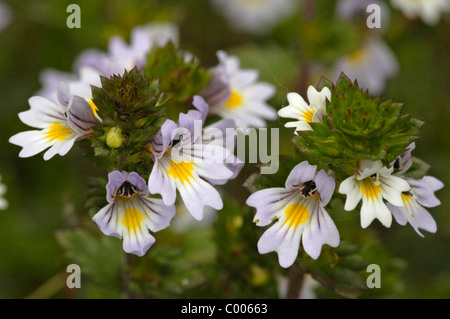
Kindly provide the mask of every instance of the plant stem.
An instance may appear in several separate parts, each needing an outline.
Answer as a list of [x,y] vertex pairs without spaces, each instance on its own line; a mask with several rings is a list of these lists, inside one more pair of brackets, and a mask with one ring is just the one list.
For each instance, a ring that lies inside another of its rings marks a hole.
[[303,285],[305,272],[299,266],[295,265],[290,269],[288,276],[289,280],[287,295],[287,299],[298,299]]

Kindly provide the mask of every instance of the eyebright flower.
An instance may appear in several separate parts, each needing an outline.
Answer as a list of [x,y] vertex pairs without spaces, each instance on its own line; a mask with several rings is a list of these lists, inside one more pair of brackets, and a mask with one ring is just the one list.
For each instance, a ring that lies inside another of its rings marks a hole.
[[[212,185],[204,180],[217,180],[230,179],[234,173],[226,166],[225,161],[231,153],[222,146],[202,143],[200,136],[202,129],[195,130],[195,123],[203,124],[191,113],[187,114],[181,113],[178,124],[168,119],[162,126],[159,133],[153,140],[149,149],[154,160],[154,165],[151,172],[148,183],[150,194],[161,194],[165,204],[170,205],[174,204],[176,199],[176,190],[178,190],[186,207],[193,217],[198,220],[202,220],[204,207],[209,206],[217,210],[222,209],[223,203],[219,193]],[[202,97],[196,96],[193,103],[200,109],[208,107]]]
[[267,104],[267,100],[273,97],[275,93],[275,87],[269,83],[261,82],[256,82],[258,77],[258,71],[253,69],[240,69],[240,63],[237,57],[229,56],[224,51],[219,51],[217,54],[220,64],[213,69],[213,77],[210,83],[200,94],[205,99],[209,106],[210,113],[219,115],[223,118],[231,118],[236,122],[236,126],[240,128],[257,127],[266,127],[265,119],[273,121],[276,117],[276,113],[274,109]]
[[269,28],[273,26],[283,18],[292,13],[296,5],[296,1],[292,0],[262,0],[256,1],[250,0],[213,0],[213,2],[222,13],[230,20],[230,24],[233,28],[243,30],[251,33],[258,34],[266,32]]
[[[222,179],[211,179],[205,178],[211,185],[224,185],[227,181],[237,177],[244,165],[245,164],[234,155],[236,139],[235,129],[237,128],[234,119],[223,119],[206,126],[203,130],[201,136],[201,143],[203,144],[216,145],[220,147],[224,147],[229,151],[229,155],[225,160],[225,165],[234,173],[230,178]],[[200,121],[199,123],[203,126],[209,111],[209,106],[201,96],[194,96],[193,104],[197,109],[188,111],[187,114],[191,119],[187,123],[194,121]],[[183,113],[180,117],[184,117]]]
[[262,236],[258,243],[258,251],[262,254],[277,251],[280,265],[285,268],[291,266],[297,257],[300,243],[302,240],[304,251],[314,259],[319,257],[322,247],[325,243],[336,248],[339,244],[340,240],[338,231],[334,223],[324,208],[332,197],[335,187],[335,181],[322,170],[316,172],[317,167],[304,161],[293,168],[286,181],[285,187],[271,188],[258,191],[251,195],[246,201],[247,205],[257,208],[254,222],[259,226],[268,226],[273,220],[277,221]]
[[406,17],[411,19],[413,18],[420,17],[426,24],[431,25],[436,25],[439,21],[441,12],[448,12],[450,9],[450,2],[446,0],[391,0],[392,6],[401,10]]
[[416,232],[423,237],[422,233],[418,230],[420,228],[432,233],[436,232],[437,228],[436,222],[428,211],[423,207],[434,207],[440,205],[440,201],[434,194],[434,192],[444,187],[444,184],[433,176],[425,176],[420,179],[409,178],[402,176],[408,169],[412,163],[411,153],[415,146],[414,142],[407,147],[407,151],[398,157],[392,165],[397,170],[396,175],[404,179],[409,185],[411,189],[408,193],[402,193],[402,197],[404,205],[403,207],[397,207],[387,203],[388,207],[392,213],[396,221],[401,225],[405,225],[409,222]]
[[296,119],[298,121],[289,122],[285,124],[285,127],[295,127],[295,135],[299,131],[313,130],[312,129],[309,123],[322,121],[322,117],[326,112],[326,99],[331,100],[331,91],[325,86],[319,93],[313,86],[309,86],[307,92],[308,99],[310,104],[308,105],[301,96],[297,93],[292,92],[287,94],[289,105],[279,110],[277,114],[281,117]]
[[428,211],[423,207],[434,207],[440,205],[440,201],[434,194],[434,192],[444,187],[444,184],[436,178],[430,176],[426,176],[419,180],[409,178],[405,178],[411,189],[408,193],[402,194],[402,198],[404,205],[403,207],[397,207],[388,203],[387,205],[395,219],[400,225],[405,225],[408,221],[414,229],[420,236],[424,237],[419,228],[432,233],[436,233],[437,227],[436,222]]
[[378,219],[385,227],[390,227],[392,222],[392,216],[390,211],[383,200],[385,200],[395,206],[400,207],[404,206],[402,197],[402,193],[410,190],[410,187],[404,179],[392,175],[393,168],[383,167],[381,161],[374,161],[366,160],[361,162],[356,175],[349,177],[342,182],[339,188],[339,193],[347,195],[344,209],[348,211],[354,210],[362,198],[361,214],[360,215],[362,228],[368,227],[374,219]]
[[178,31],[176,27],[169,23],[155,23],[135,27],[131,32],[130,41],[130,46],[125,42],[123,38],[119,36],[115,36],[110,39],[108,45],[108,54],[95,49],[91,49],[84,52],[79,56],[75,62],[76,68],[86,67],[94,68],[101,75],[108,77],[114,74],[123,74],[124,70],[129,71],[135,67],[142,68],[146,62],[146,56],[154,45],[162,47],[170,41],[176,44],[178,43]]
[[362,88],[368,89],[371,94],[378,95],[383,92],[387,79],[393,76],[398,72],[399,66],[396,58],[388,46],[382,41],[375,37],[371,37],[366,40],[365,44],[356,50],[338,60],[333,67],[334,77],[338,78],[343,71],[351,80],[357,80],[359,86]]
[[23,148],[19,154],[20,157],[30,157],[48,149],[44,154],[44,160],[48,160],[56,154],[63,156],[70,150],[76,141],[88,136],[93,128],[96,124],[96,120],[91,108],[87,101],[81,97],[70,94],[70,89],[65,83],[61,83],[58,88],[58,103],[55,103],[42,97],[34,96],[29,99],[30,110],[19,113],[19,117],[23,123],[38,129],[19,133],[13,136],[9,140],[10,143],[21,146]]
[[178,42],[178,31],[174,25],[170,24],[155,23],[136,27],[131,31],[131,43],[129,46],[121,37],[117,36],[110,39],[107,53],[96,49],[89,49],[79,55],[74,64],[74,68],[75,74],[63,72],[51,69],[47,69],[42,72],[40,78],[43,87],[36,94],[56,102],[56,95],[57,85],[62,81],[67,82],[70,86],[73,94],[85,98],[88,102],[92,104],[91,85],[101,87],[100,76],[109,77],[115,74],[123,74],[124,70],[130,70],[136,66],[140,68],[144,66],[146,61],[146,56],[153,45],[163,46],[169,41],[176,43]]
[[8,205],[8,203],[4,197],[3,196],[6,192],[6,187],[5,185],[1,183],[1,174],[0,177],[0,210],[2,210],[7,209]]
[[107,195],[108,204],[99,211],[93,218],[94,221],[105,235],[123,238],[123,248],[125,252],[139,256],[143,256],[154,243],[156,239],[148,231],[157,232],[169,226],[171,220],[175,214],[175,209],[174,205],[165,205],[161,199],[151,198],[145,180],[135,172],[124,172],[114,171],[108,174]]

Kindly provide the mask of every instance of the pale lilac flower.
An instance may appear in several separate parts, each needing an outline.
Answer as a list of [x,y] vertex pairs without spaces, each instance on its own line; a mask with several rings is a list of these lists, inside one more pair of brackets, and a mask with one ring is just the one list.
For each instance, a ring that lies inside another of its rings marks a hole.
[[254,222],[259,226],[266,226],[277,220],[262,236],[258,243],[258,251],[262,254],[277,251],[280,265],[285,268],[291,266],[297,257],[300,243],[302,240],[304,251],[314,259],[319,257],[323,245],[327,244],[333,247],[338,247],[340,240],[338,230],[325,209],[333,194],[335,187],[335,180],[326,174],[324,170],[317,171],[317,167],[305,161],[294,167],[286,181],[285,187],[270,188],[258,191],[251,195],[246,201],[247,205],[257,208]]
[[12,13],[10,8],[6,3],[2,2],[0,2],[0,31],[4,29],[9,26],[12,20]]
[[266,32],[284,18],[289,16],[295,11],[297,4],[295,0],[213,0],[213,4],[216,5],[217,9],[224,13],[230,24],[233,28],[255,34],[261,34]]
[[0,210],[3,210],[8,208],[8,203],[6,199],[4,197],[5,194],[7,189],[5,185],[1,183],[1,174],[0,176]]
[[402,11],[406,17],[411,19],[419,17],[428,25],[435,25],[439,22],[441,13],[449,12],[450,8],[450,1],[446,0],[391,0],[392,6]]
[[[157,193],[161,195],[166,205],[171,205],[175,203],[177,189],[188,211],[196,219],[200,221],[203,217],[204,206],[210,206],[217,210],[222,209],[223,203],[220,194],[208,181],[213,180],[220,181],[231,178],[234,174],[232,170],[228,168],[225,162],[230,155],[229,151],[222,146],[211,143],[202,143],[201,131],[195,128],[196,123],[202,125],[202,121],[197,118],[200,112],[194,111],[187,114],[181,113],[178,124],[168,119],[162,126],[160,131],[151,143],[150,151],[154,160],[154,165],[149,178],[149,191],[153,194]],[[198,109],[203,109],[208,106],[201,97],[195,96],[194,103]]]
[[286,123],[284,127],[295,127],[295,134],[300,131],[312,130],[310,123],[315,122],[321,122],[323,117],[326,113],[326,99],[331,100],[331,91],[325,86],[319,93],[313,86],[309,86],[307,92],[309,106],[298,93],[292,92],[287,94],[289,105],[284,107],[277,112],[280,117],[296,119],[296,121]]
[[361,88],[368,89],[372,95],[378,95],[382,93],[385,87],[387,79],[395,75],[398,71],[399,66],[396,58],[389,47],[380,39],[374,36],[367,39],[363,46],[357,49],[353,52],[339,59],[335,64],[333,68],[334,77],[337,79],[342,72],[352,80],[357,80],[358,84]]
[[402,197],[402,193],[410,190],[408,183],[402,178],[392,175],[393,167],[389,168],[383,167],[381,161],[374,161],[366,160],[361,162],[358,168],[357,174],[349,177],[342,182],[339,188],[339,193],[347,195],[344,209],[348,211],[354,210],[362,198],[362,204],[360,214],[362,228],[368,227],[374,219],[378,219],[385,227],[390,227],[392,222],[392,215],[384,200],[388,201],[392,205],[400,207],[404,206]]
[[[229,118],[227,119],[222,119],[203,128],[201,139],[202,137],[201,143],[205,144],[216,145],[220,147],[224,147],[229,151],[229,155],[225,160],[225,165],[234,173],[230,178],[222,179],[211,179],[205,178],[211,185],[222,185],[232,179],[237,177],[244,165],[242,161],[234,155],[234,151],[236,142],[236,124],[234,120]],[[194,100],[193,105],[198,109],[188,111],[187,114],[195,120],[199,120],[203,126],[203,124],[209,112],[209,106],[201,96],[194,96]],[[184,115],[180,116],[184,118]]]
[[436,178],[430,176],[426,176],[419,180],[409,178],[405,178],[411,189],[407,194],[402,194],[402,198],[404,205],[403,207],[397,207],[388,203],[387,204],[395,219],[400,225],[405,225],[409,222],[414,229],[420,236],[424,237],[419,230],[419,228],[432,233],[436,233],[437,227],[436,222],[428,211],[423,207],[434,207],[440,205],[440,201],[434,194],[434,192],[444,187],[444,184]]
[[178,43],[178,30],[173,24],[167,23],[155,23],[136,27],[131,31],[130,42],[129,46],[121,36],[115,36],[110,39],[108,46],[108,53],[102,53],[101,51],[94,49],[87,50],[78,57],[75,63],[76,70],[86,66],[96,69],[102,75],[108,77],[114,74],[123,74],[124,70],[130,71],[136,66],[139,70],[146,64],[146,56],[154,45],[162,47],[169,42]]
[[436,232],[437,228],[436,223],[431,215],[424,207],[435,207],[440,205],[440,201],[433,193],[442,188],[445,185],[437,179],[431,176],[425,176],[420,179],[413,179],[402,176],[412,164],[411,152],[415,147],[414,141],[407,147],[407,151],[400,155],[391,165],[398,170],[396,174],[401,176],[409,185],[411,189],[408,193],[402,193],[402,197],[404,205],[403,207],[397,207],[387,203],[389,208],[397,222],[401,225],[405,225],[409,222],[416,232],[423,237],[419,230],[419,228],[432,233]]
[[107,195],[108,204],[99,211],[93,218],[93,219],[103,233],[108,236],[114,236],[119,238],[123,238],[123,248],[125,252],[139,256],[143,256],[153,244],[156,240],[149,231],[157,232],[169,226],[171,220],[175,215],[175,209],[174,205],[165,205],[161,199],[150,197],[145,180],[135,172],[124,172],[114,171],[108,174]]
[[129,46],[121,37],[117,36],[110,39],[108,46],[108,53],[97,49],[89,49],[79,55],[74,64],[74,74],[59,71],[51,69],[44,70],[40,78],[42,89],[37,92],[37,95],[42,96],[55,102],[57,85],[62,81],[69,83],[70,87],[74,94],[84,98],[90,103],[93,109],[98,108],[92,102],[91,86],[101,87],[100,76],[109,77],[115,74],[123,74],[125,70],[129,71],[136,66],[141,69],[145,64],[147,54],[154,45],[162,46],[171,41],[176,44],[178,41],[178,31],[174,25],[170,24],[156,23],[135,27],[131,33],[131,42]]
[[39,96],[34,96],[29,99],[30,110],[19,113],[19,117],[23,123],[38,129],[19,133],[13,136],[9,140],[10,143],[21,146],[23,148],[19,154],[20,157],[30,157],[48,149],[44,154],[44,159],[48,160],[56,154],[63,156],[70,150],[76,141],[86,137],[91,133],[93,128],[96,124],[95,116],[90,106],[86,100],[78,96],[71,94],[69,86],[63,82],[58,87],[58,102],[56,103]]
[[37,91],[35,95],[40,96],[57,103],[57,91],[58,85],[62,82],[70,82],[77,81],[78,77],[75,75],[70,73],[57,70],[51,68],[47,68],[40,72],[39,81],[42,87],[39,91]]
[[200,93],[209,105],[209,113],[216,114],[224,118],[229,118],[235,121],[237,127],[245,129],[249,127],[266,127],[266,120],[272,120],[276,119],[276,113],[274,109],[267,104],[267,100],[273,97],[275,93],[275,87],[271,84],[264,82],[257,82],[259,74],[257,70],[251,69],[241,69],[239,59],[234,56],[228,56],[224,51],[219,51],[217,54],[220,64],[213,69],[213,77],[209,85]]

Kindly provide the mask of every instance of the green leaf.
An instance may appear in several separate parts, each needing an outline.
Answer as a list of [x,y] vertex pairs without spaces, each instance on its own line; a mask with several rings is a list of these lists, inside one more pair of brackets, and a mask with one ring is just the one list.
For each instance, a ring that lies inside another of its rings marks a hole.
[[88,298],[100,295],[106,298],[116,298],[121,297],[120,293],[122,284],[121,279],[123,275],[124,267],[124,255],[121,242],[115,238],[103,236],[98,238],[81,229],[74,230],[66,230],[57,232],[57,238],[60,244],[64,249],[69,262],[79,265],[81,270],[83,293]]

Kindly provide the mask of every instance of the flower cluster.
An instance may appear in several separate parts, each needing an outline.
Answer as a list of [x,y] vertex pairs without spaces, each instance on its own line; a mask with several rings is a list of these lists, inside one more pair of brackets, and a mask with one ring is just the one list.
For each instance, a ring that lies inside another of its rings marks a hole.
[[[93,151],[94,159],[104,156],[109,173],[106,188],[106,204],[92,218],[104,235],[122,238],[124,251],[142,257],[156,240],[152,234],[168,227],[176,212],[177,198],[181,199],[188,212],[198,221],[203,220],[205,206],[219,211],[224,205],[216,185],[223,185],[238,176],[244,164],[234,155],[235,137],[228,134],[228,129],[235,129],[237,125],[262,127],[266,124],[264,119],[274,119],[277,113],[265,102],[274,95],[275,88],[270,84],[257,81],[257,70],[241,70],[237,57],[228,57],[224,51],[218,52],[220,65],[205,71],[198,66],[195,58],[175,48],[178,37],[174,27],[146,25],[132,30],[130,46],[117,36],[110,40],[107,53],[92,49],[82,53],[74,64],[76,75],[49,70],[43,73],[43,89],[29,99],[30,110],[19,113],[20,121],[36,129],[19,133],[9,138],[11,143],[22,147],[19,157],[31,157],[45,150],[44,160],[48,160],[57,154],[65,156],[78,140]],[[208,125],[204,124],[211,113],[223,118]],[[179,84],[190,84],[180,92],[171,74],[178,77]],[[197,79],[200,84],[193,83]]]
[[[291,266],[297,258],[300,242],[302,242],[304,251],[314,259],[318,258],[324,244],[334,247],[339,246],[340,238],[338,230],[325,208],[334,195],[335,184],[338,183],[338,193],[345,195],[346,199],[344,207],[345,211],[353,211],[361,201],[360,211],[360,223],[362,228],[366,228],[377,218],[383,226],[390,228],[393,217],[401,225],[409,223],[421,237],[420,228],[432,233],[437,231],[436,221],[424,207],[433,207],[440,204],[434,193],[445,185],[437,179],[430,176],[414,179],[405,175],[414,162],[410,152],[416,147],[413,141],[391,162],[384,161],[390,156],[382,152],[384,158],[376,159],[364,150],[360,158],[341,172],[337,161],[320,153],[311,159],[324,168],[319,170],[317,165],[311,165],[307,160],[297,164],[290,172],[284,187],[265,188],[256,191],[247,200],[247,205],[257,208],[254,223],[259,226],[266,226],[276,221],[261,237],[258,243],[258,250],[262,254],[274,251],[278,253],[280,266],[285,267]],[[298,140],[308,136],[312,139],[310,144],[330,143],[329,136],[322,127],[326,126],[332,135],[340,135],[339,127],[331,127],[333,121],[339,121],[339,109],[344,110],[349,125],[349,112],[355,112],[354,116],[364,116],[368,110],[373,110],[372,100],[358,98],[358,107],[341,104],[336,96],[342,93],[348,98],[356,93],[360,89],[342,75],[336,86],[324,86],[320,92],[311,85],[307,91],[309,106],[299,94],[292,92],[287,95],[289,105],[282,108],[278,113],[281,117],[293,118],[297,121],[286,123],[286,127],[293,127]],[[309,155],[308,146],[302,144],[299,150],[305,155]],[[391,125],[385,122],[376,125],[378,131],[384,126]],[[366,120],[365,131],[369,131],[368,140],[373,133],[369,128]],[[353,157],[358,154],[357,150],[353,150]],[[344,133],[350,134],[349,126]],[[383,141],[377,140],[377,144]]]
[[[30,157],[45,151],[43,158],[47,161],[57,154],[65,156],[79,140],[109,173],[106,188],[106,203],[91,217],[105,235],[122,238],[124,252],[144,256],[156,240],[153,234],[168,227],[181,203],[195,220],[202,221],[206,209],[222,210],[224,203],[217,187],[237,177],[244,165],[234,154],[235,140],[228,130],[264,127],[278,116],[294,120],[285,123],[285,127],[294,128],[292,140],[300,154],[285,180],[285,185],[259,189],[246,200],[247,205],[256,208],[255,222],[258,227],[270,226],[259,239],[257,246],[259,253],[277,252],[281,267],[289,267],[296,261],[301,243],[305,252],[314,259],[318,259],[324,245],[339,247],[341,238],[329,207],[332,198],[345,197],[344,211],[353,211],[359,206],[361,227],[366,228],[376,219],[387,228],[391,226],[393,218],[401,225],[409,223],[420,236],[420,229],[436,233],[437,224],[426,209],[441,204],[434,194],[444,184],[432,176],[411,177],[408,173],[414,161],[411,155],[423,123],[408,116],[401,115],[402,104],[375,98],[342,73],[335,85],[324,77],[317,87],[309,86],[306,91],[308,103],[298,92],[287,93],[287,104],[277,111],[268,104],[275,94],[275,85],[259,81],[258,70],[241,68],[239,59],[222,51],[217,52],[219,64],[209,69],[201,67],[196,57],[177,48],[178,34],[172,25],[145,25],[132,30],[129,46],[120,36],[110,39],[107,52],[91,49],[81,54],[74,63],[74,74],[48,70],[42,74],[43,89],[29,99],[30,110],[19,113],[20,121],[34,129],[16,134],[8,140],[22,148],[19,157]],[[349,58],[340,61],[338,69],[345,69],[376,94],[382,91],[384,80],[396,71],[396,62],[383,43],[376,37],[366,39],[365,46]],[[364,72],[373,74],[372,80],[359,72],[362,63]],[[274,1],[264,1],[270,9],[274,6]],[[6,205],[0,197],[0,209]],[[4,192],[0,183],[0,196]]]

